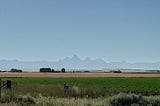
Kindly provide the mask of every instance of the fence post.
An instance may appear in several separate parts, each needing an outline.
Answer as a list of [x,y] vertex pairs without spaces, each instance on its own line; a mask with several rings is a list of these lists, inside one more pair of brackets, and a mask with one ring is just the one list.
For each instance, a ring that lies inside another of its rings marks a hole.
[[1,91],[2,93],[1,89],[2,85],[1,87],[1,81],[2,81],[0,77],[0,99],[1,97]]
[[66,93],[68,91],[69,87],[67,84],[64,84],[64,93]]
[[12,80],[7,80],[7,88],[10,89],[11,89],[11,84],[12,86],[11,81]]

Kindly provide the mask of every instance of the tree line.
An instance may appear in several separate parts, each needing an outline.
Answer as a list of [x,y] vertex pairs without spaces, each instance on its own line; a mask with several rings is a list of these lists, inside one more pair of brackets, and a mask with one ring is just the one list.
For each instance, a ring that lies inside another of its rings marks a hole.
[[46,72],[57,73],[61,73],[59,72],[65,73],[65,68],[62,68],[61,71],[57,71],[53,69],[49,68],[40,68],[39,72]]
[[[39,72],[45,72],[58,73],[65,73],[66,72],[65,68],[63,68],[59,71],[49,68],[41,68],[40,67]],[[24,72],[20,69],[15,69],[13,68],[9,71],[4,71],[0,70],[0,72]]]

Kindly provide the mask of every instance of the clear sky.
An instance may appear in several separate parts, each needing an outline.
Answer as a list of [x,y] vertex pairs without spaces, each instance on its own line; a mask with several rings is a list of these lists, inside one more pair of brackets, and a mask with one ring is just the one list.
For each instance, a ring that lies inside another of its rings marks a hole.
[[0,0],[0,59],[5,59],[10,60],[14,59],[23,60],[56,60],[61,59],[68,56],[70,57],[75,54],[81,58],[90,57],[94,59],[97,58],[101,58],[108,62],[111,61],[118,61],[141,62],[156,62],[160,61],[160,0]]

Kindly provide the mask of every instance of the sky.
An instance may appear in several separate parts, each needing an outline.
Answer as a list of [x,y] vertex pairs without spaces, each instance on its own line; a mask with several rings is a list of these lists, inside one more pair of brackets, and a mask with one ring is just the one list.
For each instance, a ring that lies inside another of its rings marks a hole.
[[16,59],[26,61],[34,61],[45,60],[52,61],[76,55],[83,59],[86,57],[90,57],[93,59],[98,58],[102,58],[107,62],[116,61],[139,62],[160,62],[160,0],[0,0],[0,60],[3,59],[9,60]]

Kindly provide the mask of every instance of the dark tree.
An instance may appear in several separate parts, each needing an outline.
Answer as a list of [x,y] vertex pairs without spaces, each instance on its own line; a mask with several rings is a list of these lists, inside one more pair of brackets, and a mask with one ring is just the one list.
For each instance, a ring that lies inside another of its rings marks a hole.
[[52,69],[52,72],[54,72],[54,69]]
[[22,72],[22,70],[18,69],[11,69],[10,72]]
[[62,68],[61,71],[63,73],[65,73],[65,68]]

